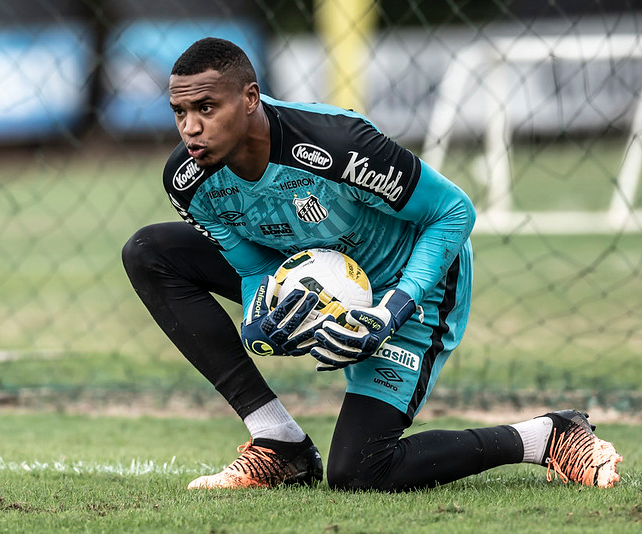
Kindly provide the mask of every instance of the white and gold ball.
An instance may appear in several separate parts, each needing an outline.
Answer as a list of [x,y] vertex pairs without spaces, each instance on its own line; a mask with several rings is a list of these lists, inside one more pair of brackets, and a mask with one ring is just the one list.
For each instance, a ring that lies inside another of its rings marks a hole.
[[367,275],[355,261],[343,253],[328,249],[314,248],[297,253],[286,260],[275,273],[277,287],[272,307],[276,306],[293,290],[297,288],[303,288],[318,294],[320,298],[318,303],[306,322],[315,320],[320,314],[331,314],[339,324],[352,328],[346,321],[345,317],[348,310],[355,308],[367,308],[372,306],[372,289]]

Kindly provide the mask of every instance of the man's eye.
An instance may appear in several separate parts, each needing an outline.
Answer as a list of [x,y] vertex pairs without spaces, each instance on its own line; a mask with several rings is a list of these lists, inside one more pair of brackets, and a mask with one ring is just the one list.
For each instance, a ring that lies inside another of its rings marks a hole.
[[206,113],[208,113],[212,111],[213,107],[212,105],[208,104],[203,104],[201,107],[201,112]]
[[173,111],[176,116],[182,116],[184,113],[185,112],[181,109],[174,108]]

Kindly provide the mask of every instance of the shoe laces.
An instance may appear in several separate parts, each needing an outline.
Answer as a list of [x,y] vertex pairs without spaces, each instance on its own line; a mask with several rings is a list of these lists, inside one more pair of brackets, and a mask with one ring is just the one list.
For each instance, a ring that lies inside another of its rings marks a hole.
[[237,447],[237,451],[241,454],[226,470],[234,470],[264,481],[269,481],[282,478],[287,466],[277,453],[270,449],[254,445],[251,440]]
[[[553,431],[546,477],[549,483],[558,476],[565,484],[570,480],[592,487],[598,483],[598,471],[603,466],[614,460],[613,473],[610,477],[607,486],[619,479],[615,470],[615,464],[622,458],[615,453],[612,444],[599,439],[594,435],[579,427],[575,427],[567,432],[561,432],[558,436],[556,427]],[[619,457],[614,459],[614,454]]]

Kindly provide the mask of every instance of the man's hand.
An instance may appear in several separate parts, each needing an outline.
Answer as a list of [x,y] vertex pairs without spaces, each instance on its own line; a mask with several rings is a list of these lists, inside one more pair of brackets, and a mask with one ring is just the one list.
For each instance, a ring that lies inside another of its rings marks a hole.
[[251,352],[261,356],[278,355],[286,355],[299,356],[307,353],[312,345],[316,344],[314,337],[314,328],[318,328],[317,320],[304,329],[299,328],[313,310],[319,300],[318,295],[303,288],[293,290],[274,310],[270,311],[269,306],[276,288],[276,279],[266,274],[261,281],[249,308],[246,317],[241,326],[241,337],[246,348]]
[[329,321],[324,321],[322,328],[317,330],[314,335],[318,345],[309,351],[319,362],[317,366],[317,371],[335,370],[364,360],[377,352],[382,345],[389,340],[392,336],[415,312],[417,308],[413,299],[405,292],[397,289],[389,291],[376,307],[351,310],[347,315],[346,319],[349,324],[357,327],[356,332]]

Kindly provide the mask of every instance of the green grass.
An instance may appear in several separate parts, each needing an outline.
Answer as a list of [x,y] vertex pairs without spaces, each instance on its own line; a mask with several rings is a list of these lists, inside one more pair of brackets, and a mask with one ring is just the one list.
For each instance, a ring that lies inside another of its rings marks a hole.
[[[620,138],[602,139],[591,137],[584,139],[549,139],[513,145],[510,153],[512,204],[517,209],[527,211],[591,211],[607,209],[614,191],[614,183],[619,173],[625,149],[624,141]],[[461,185],[479,209],[487,207],[488,169],[483,172],[483,157],[479,146],[472,142],[451,151],[444,163],[444,174]],[[638,187],[634,205],[639,209],[642,205],[642,188]]]
[[[621,464],[622,482],[611,491],[545,482],[545,469],[534,466],[506,466],[435,489],[397,494],[371,492],[351,493],[330,491],[325,481],[315,488],[290,487],[273,490],[186,492],[185,485],[201,473],[217,470],[235,457],[235,446],[246,440],[246,431],[238,420],[225,417],[208,420],[102,417],[42,413],[44,414],[0,414],[0,433],[3,437],[0,449],[0,532],[184,532],[223,533],[264,532],[268,533],[329,532],[496,532],[500,529],[530,532],[635,532],[642,517],[639,495],[642,458],[638,445],[642,435],[641,426],[599,425],[600,436],[614,442],[625,459]],[[335,417],[305,417],[299,420],[320,448],[322,456],[326,458]],[[476,426],[475,422],[443,418],[415,424],[412,431],[440,428],[458,429]]]

